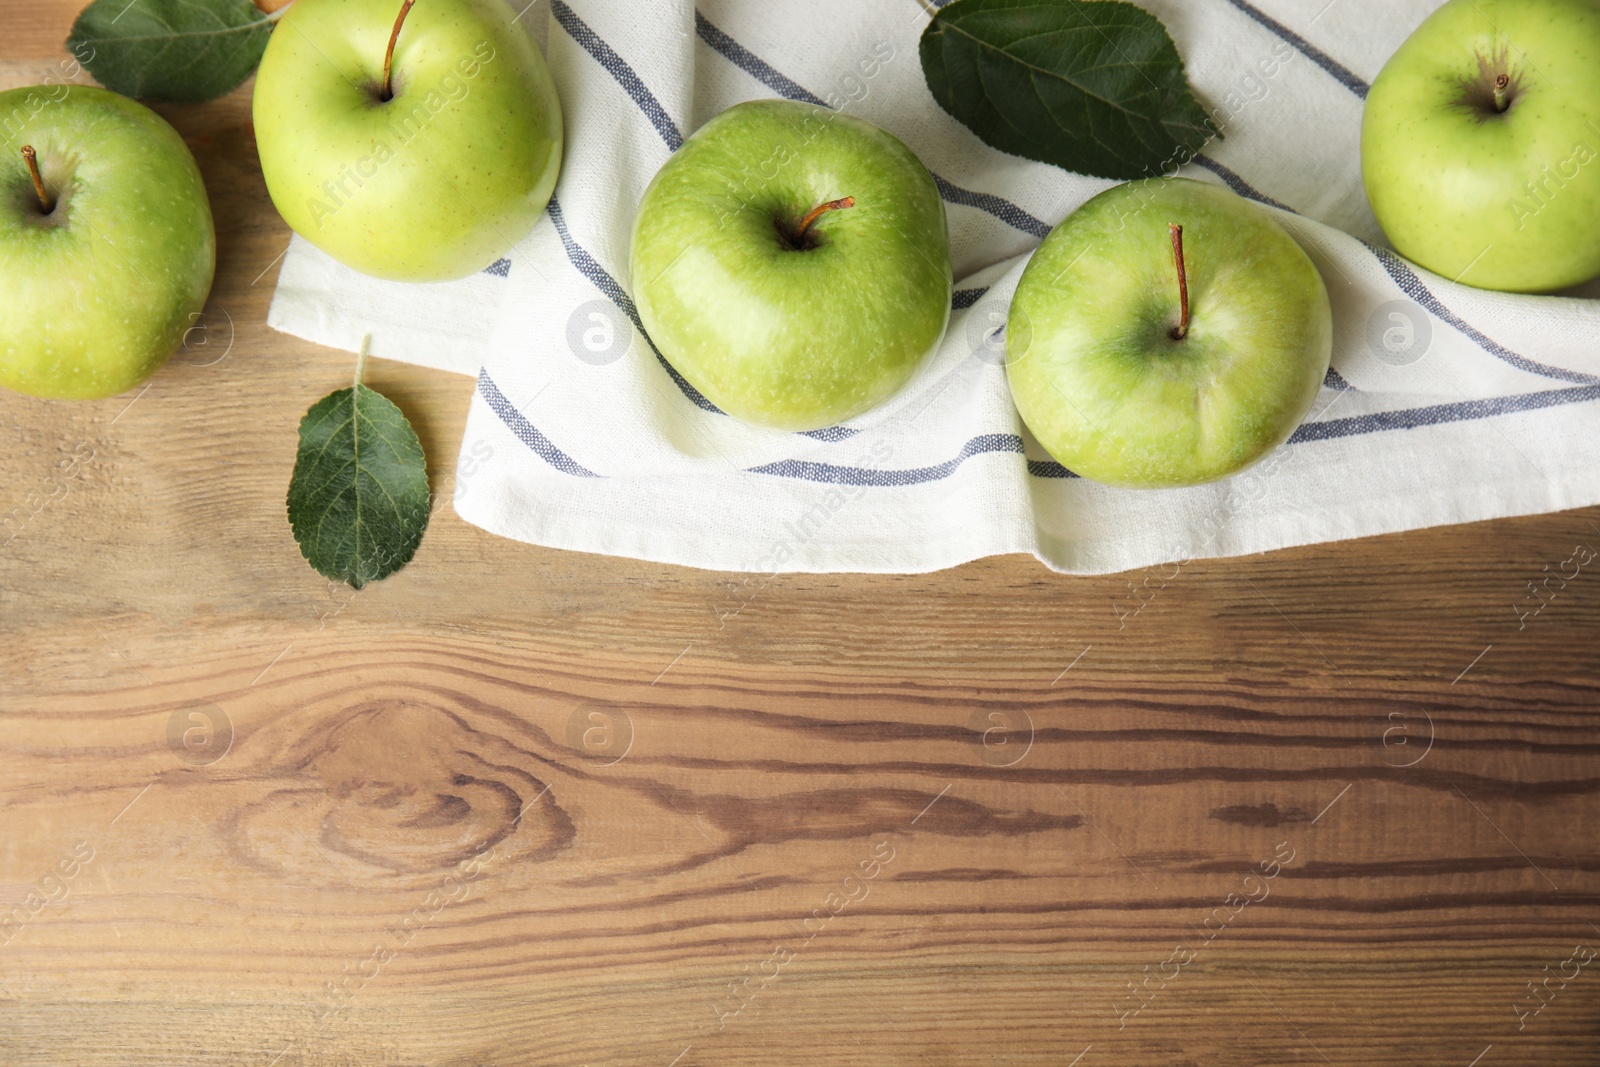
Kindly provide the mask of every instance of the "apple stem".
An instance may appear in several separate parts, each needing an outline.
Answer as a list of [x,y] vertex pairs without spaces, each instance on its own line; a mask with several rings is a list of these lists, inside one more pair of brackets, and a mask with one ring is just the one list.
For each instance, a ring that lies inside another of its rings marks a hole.
[[797,244],[804,239],[807,230],[819,217],[828,211],[851,208],[855,203],[853,196],[848,196],[843,198],[826,202],[816,207],[800,221],[796,229],[795,238]]
[[1190,313],[1186,273],[1183,250],[1183,226],[1176,224],[1169,224],[1169,228],[1178,283],[1180,300],[1180,322],[1170,330],[1170,336],[1175,340],[1184,340],[1189,330]]
[[385,54],[383,68],[383,78],[380,96],[380,100],[387,101],[392,98],[391,83],[391,72],[393,53],[405,19],[416,0],[404,0],[394,25]]
[[1494,84],[1493,97],[1495,109],[1499,113],[1504,113],[1509,105],[1507,94],[1510,79],[1507,75],[1502,73],[1496,77]]
[[49,196],[38,167],[35,149],[30,145],[24,145],[21,150],[31,177],[43,214],[48,215],[52,213],[56,205],[53,199]]

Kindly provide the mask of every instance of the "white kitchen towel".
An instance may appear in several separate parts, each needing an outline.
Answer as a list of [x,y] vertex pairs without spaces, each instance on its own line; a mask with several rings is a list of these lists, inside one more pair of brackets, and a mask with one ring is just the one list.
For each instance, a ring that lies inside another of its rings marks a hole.
[[[1600,503],[1600,302],[1594,294],[1520,297],[1465,288],[1408,264],[1389,251],[1361,191],[1358,138],[1364,94],[1386,58],[1437,4],[1436,0],[1141,0],[1171,31],[1198,93],[1226,133],[1179,173],[1224,185],[1268,207],[1316,261],[1329,287],[1336,319],[1334,366],[1307,422],[1275,454],[1242,475],[1206,487],[1157,491],[1116,490],[1079,479],[1038,448],[1011,405],[1003,368],[1003,313],[1029,254],[1051,227],[1110,184],[993,151],[936,105],[923,82],[916,45],[930,14],[922,0],[657,0],[646,9],[626,0],[538,0],[568,128],[565,167],[547,218],[492,273],[448,286],[400,286],[363,279],[295,241],[269,319],[279,329],[351,349],[372,332],[375,354],[478,372],[457,469],[454,506],[465,519],[506,537],[546,545],[736,571],[927,571],[998,553],[1029,552],[1059,571],[1094,573]],[[803,435],[755,430],[723,415],[676,375],[643,334],[629,293],[628,244],[634,209],[653,174],[690,132],[732,103],[774,95],[842,109],[892,131],[928,164],[947,204],[957,289],[943,346],[899,397],[847,425]]]

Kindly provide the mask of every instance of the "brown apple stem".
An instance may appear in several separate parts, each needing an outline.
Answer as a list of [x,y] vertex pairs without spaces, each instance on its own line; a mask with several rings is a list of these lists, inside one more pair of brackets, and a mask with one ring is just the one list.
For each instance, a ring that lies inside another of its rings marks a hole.
[[52,213],[56,205],[54,200],[50,197],[38,168],[35,149],[30,145],[22,147],[21,152],[24,158],[34,186],[43,214],[48,215]]
[[1178,283],[1180,300],[1180,322],[1170,330],[1170,336],[1175,340],[1183,340],[1186,336],[1189,328],[1190,314],[1185,262],[1183,252],[1183,226],[1176,224],[1169,224],[1169,228]]
[[405,19],[416,0],[404,0],[394,25],[385,54],[383,68],[383,78],[380,96],[382,100],[386,101],[392,98],[391,83],[391,72],[393,53]]
[[1509,105],[1507,90],[1509,86],[1509,77],[1505,74],[1500,74],[1495,79],[1493,91],[1493,99],[1495,108],[1498,113],[1504,113]]
[[819,217],[828,211],[851,208],[855,203],[854,198],[849,196],[823,203],[815,208],[801,220],[796,229],[795,238],[796,242],[803,240],[807,230]]

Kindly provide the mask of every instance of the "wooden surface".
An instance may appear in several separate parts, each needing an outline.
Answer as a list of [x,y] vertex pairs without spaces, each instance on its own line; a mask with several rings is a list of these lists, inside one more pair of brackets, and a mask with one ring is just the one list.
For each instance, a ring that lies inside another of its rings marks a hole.
[[[358,594],[320,579],[301,561],[283,515],[299,414],[350,375],[350,359],[268,331],[262,323],[287,232],[265,196],[248,127],[248,86],[217,105],[162,109],[194,147],[214,201],[221,253],[209,331],[136,395],[79,405],[0,396],[0,511],[28,509],[0,556],[0,918],[0,1064],[846,1064],[1593,1065],[1600,1052],[1600,741],[1600,576],[1586,568],[1520,629],[1514,607],[1581,544],[1600,547],[1600,509],[1187,565],[1178,577],[1060,578],[1019,557],[918,577],[778,576],[750,600],[727,576],[533,548],[485,536],[440,506],[414,564]],[[416,423],[446,501],[471,381],[380,361],[368,374]],[[75,2],[26,0],[0,12],[0,88],[41,80],[54,69]],[[1148,603],[1120,627],[1113,606],[1133,578]]]

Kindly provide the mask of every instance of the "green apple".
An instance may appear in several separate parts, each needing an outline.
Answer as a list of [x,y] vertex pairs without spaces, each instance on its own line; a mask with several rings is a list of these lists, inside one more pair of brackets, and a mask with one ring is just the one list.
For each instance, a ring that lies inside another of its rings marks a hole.
[[1047,236],[1024,270],[1007,317],[1007,377],[1019,412],[1039,443],[1062,464],[1083,477],[1115,486],[1146,488],[1190,486],[1225,477],[1255,462],[1284,441],[1304,418],[1328,370],[1332,345],[1332,316],[1325,284],[1310,258],[1265,210],[1218,186],[1173,177],[1119,185],[1091,199]]
[[1600,275],[1600,0],[1451,0],[1428,17],[1385,65],[1367,97],[1362,126],[1362,164],[1365,187],[1375,215],[1396,250],[1435,273],[1481,288],[1525,292],[1564,289]]
[[735,105],[702,126],[664,165],[645,192],[635,220],[630,251],[633,294],[643,323],[660,352],[701,393],[731,415],[756,425],[799,432],[834,425],[875,407],[902,387],[941,339],[950,313],[952,274],[943,204],[929,171],[902,142],[872,124],[828,109],[795,102],[766,100]]
[[297,0],[280,19],[260,64],[254,91],[253,114],[263,174],[274,204],[293,230],[334,258],[366,274],[402,281],[443,281],[472,275],[501,257],[534,226],[550,200],[561,163],[563,130],[559,99],[544,59],[504,0],[425,0],[412,11],[410,0]]
[[192,155],[174,129],[146,107],[97,87],[58,84],[0,91],[0,293],[0,386],[43,398],[100,398],[120,393],[144,381],[166,361],[195,322],[209,294],[215,266],[215,234],[205,187]]

